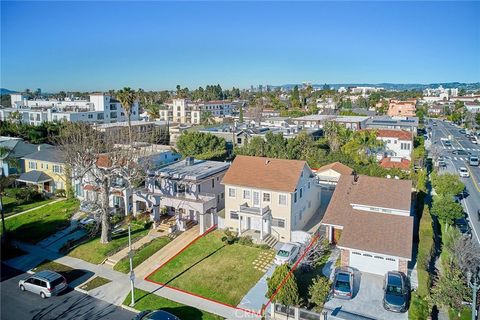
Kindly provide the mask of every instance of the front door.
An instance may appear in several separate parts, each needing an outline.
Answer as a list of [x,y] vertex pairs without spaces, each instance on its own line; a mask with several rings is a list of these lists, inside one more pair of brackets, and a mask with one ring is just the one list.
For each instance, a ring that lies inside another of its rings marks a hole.
[[255,207],[259,207],[260,205],[260,193],[257,191],[253,191],[253,206]]

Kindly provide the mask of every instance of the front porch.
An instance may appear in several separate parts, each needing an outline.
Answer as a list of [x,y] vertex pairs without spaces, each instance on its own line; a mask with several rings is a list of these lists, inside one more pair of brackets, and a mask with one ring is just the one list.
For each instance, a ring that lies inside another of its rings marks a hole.
[[50,176],[43,172],[35,170],[31,170],[33,171],[26,172],[20,175],[21,176],[15,180],[19,182],[25,184],[28,186],[33,186],[38,192],[53,193],[55,188],[53,180]]
[[[258,207],[251,207],[246,203],[240,205],[240,210],[235,213],[238,215],[238,232],[239,236],[250,236],[254,242],[254,243],[261,244],[268,242],[268,244],[278,241],[278,237],[272,236],[272,226],[271,222],[272,218],[269,206],[266,206],[262,208]],[[272,237],[275,241],[272,241]]]

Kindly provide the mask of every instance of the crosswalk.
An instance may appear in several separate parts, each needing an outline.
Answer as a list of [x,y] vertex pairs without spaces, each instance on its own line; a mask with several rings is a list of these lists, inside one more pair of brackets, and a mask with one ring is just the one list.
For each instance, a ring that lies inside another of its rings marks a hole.
[[443,148],[446,150],[462,150],[469,151],[480,152],[480,148],[469,148],[461,147],[463,148],[453,147],[448,147],[444,146]]
[[444,158],[448,160],[461,161],[469,161],[468,157],[464,157],[448,156],[444,156]]

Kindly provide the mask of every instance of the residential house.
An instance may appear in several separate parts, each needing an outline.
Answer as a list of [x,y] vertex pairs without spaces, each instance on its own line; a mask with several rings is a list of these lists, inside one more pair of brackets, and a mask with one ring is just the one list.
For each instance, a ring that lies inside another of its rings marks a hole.
[[414,117],[416,114],[416,99],[410,99],[406,101],[392,100],[390,100],[387,115],[390,116]]
[[225,187],[226,198],[225,203],[225,215],[224,226],[236,231],[241,235],[250,235],[257,242],[269,242],[269,238],[273,238],[277,241],[285,242],[298,240],[296,235],[311,230],[307,229],[312,219],[319,218],[317,212],[321,199],[321,188],[317,181],[316,177],[305,161],[266,158],[262,157],[237,156],[223,179],[222,183]]
[[408,180],[387,179],[360,175],[341,175],[322,221],[322,225],[326,226],[326,234],[329,242],[337,245],[341,250],[341,266],[349,266],[364,272],[382,275],[389,271],[396,270],[407,273],[407,264],[412,259],[413,225],[414,219],[411,215],[411,202],[412,182]]
[[304,127],[311,128],[322,128],[328,122],[335,122],[349,129],[353,130],[357,130],[364,129],[367,121],[371,117],[363,116],[346,116],[324,115],[317,114],[315,115],[310,115],[294,118],[292,120],[295,124],[300,125]]
[[413,133],[405,130],[403,130],[376,129],[377,136],[377,140],[381,140],[384,145],[382,150],[377,154],[378,160],[385,158],[392,158],[405,159],[410,161],[412,156],[413,148]]
[[315,170],[314,171],[317,176],[320,183],[328,185],[336,185],[342,175],[352,175],[353,169],[337,161],[338,162],[331,163],[323,166]]
[[23,157],[36,151],[38,146],[25,142],[22,138],[17,138],[1,136],[0,139],[0,149],[2,149],[2,154],[0,157],[0,176],[8,176],[12,174],[18,174],[23,172],[24,162]]
[[183,231],[193,224],[199,223],[201,234],[217,223],[217,212],[223,209],[225,201],[224,188],[221,182],[230,165],[229,163],[213,161],[199,160],[189,157],[185,159],[171,164],[149,173],[144,189],[138,189],[133,192],[133,213],[143,210],[151,210],[154,221],[160,220],[160,214],[167,215],[175,218],[177,228]]
[[33,185],[39,191],[53,194],[58,190],[65,190],[67,186],[67,178],[65,170],[65,162],[63,154],[59,149],[50,146],[42,148],[40,147],[38,151],[27,155],[22,158],[25,166],[24,173],[21,174],[17,180],[28,185]]
[[217,101],[195,102],[185,99],[174,99],[170,102],[166,103],[166,107],[162,108],[159,112],[160,120],[183,124],[200,124],[203,113],[209,112],[213,117],[223,117],[232,115],[233,111],[233,104],[229,101]]

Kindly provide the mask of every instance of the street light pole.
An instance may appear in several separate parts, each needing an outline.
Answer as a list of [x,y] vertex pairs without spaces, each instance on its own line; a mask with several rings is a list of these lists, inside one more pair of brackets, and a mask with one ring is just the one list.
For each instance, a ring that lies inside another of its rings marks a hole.
[[135,277],[133,269],[133,254],[131,240],[131,226],[129,222],[128,227],[129,249],[130,272],[131,295],[131,302],[130,306],[132,306],[133,307],[135,303],[134,292],[134,281]]
[[480,284],[477,283],[477,279],[478,273],[472,275],[469,271],[468,273],[468,284],[472,289],[472,312],[471,314],[472,320],[476,320],[476,306],[477,292],[480,288]]

